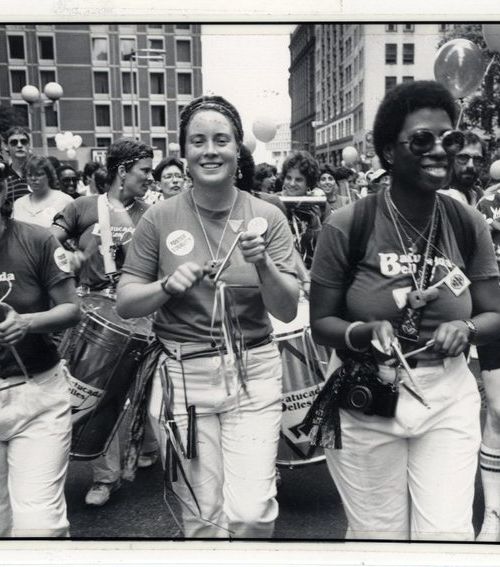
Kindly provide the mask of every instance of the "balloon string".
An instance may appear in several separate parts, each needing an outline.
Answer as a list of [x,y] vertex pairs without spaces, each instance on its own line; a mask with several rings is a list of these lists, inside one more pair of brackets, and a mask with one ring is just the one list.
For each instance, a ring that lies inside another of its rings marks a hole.
[[497,54],[495,53],[488,64],[486,68],[483,76],[483,80],[485,79],[488,74],[491,67],[496,60],[496,56]]
[[463,99],[462,97],[459,101],[460,110],[456,125],[456,129],[459,129],[463,114],[464,110],[464,104]]

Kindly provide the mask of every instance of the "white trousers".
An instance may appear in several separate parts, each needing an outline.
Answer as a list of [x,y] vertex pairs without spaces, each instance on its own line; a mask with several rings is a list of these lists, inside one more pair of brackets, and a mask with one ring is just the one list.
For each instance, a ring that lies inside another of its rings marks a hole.
[[[68,464],[71,438],[71,421],[70,398],[66,372],[61,363],[53,368],[36,375],[25,384],[0,392],[0,536],[31,537],[68,537],[69,524],[67,519],[64,486]],[[19,376],[0,380],[0,388],[21,381],[24,377]]]
[[[475,379],[463,357],[445,359],[439,366],[414,368],[413,374],[431,408],[427,409],[401,387],[396,415],[392,418],[365,415],[359,412],[341,410],[342,436],[343,448],[339,450],[330,449],[325,451],[330,472],[341,496],[348,520],[349,528],[346,537],[356,539],[473,540],[472,511],[475,478],[480,440],[480,425],[479,421],[480,399]],[[379,375],[384,380],[393,381],[395,371],[387,367],[381,367]]]
[[[174,415],[181,434],[182,442],[186,446],[187,417],[181,363],[184,371],[188,405],[196,405],[198,458],[182,461],[201,509],[201,517],[192,513],[183,505],[184,537],[207,537],[271,538],[277,513],[275,472],[281,417],[281,359],[275,344],[270,344],[248,350],[247,365],[248,380],[246,393],[236,381],[226,385],[219,355],[181,361],[167,359],[168,374],[174,389]],[[150,407],[150,413],[157,423],[157,433],[163,460],[165,464],[166,433],[162,407],[162,390],[158,370],[153,383]],[[193,501],[183,481],[179,479],[173,486],[179,498],[193,507]],[[172,351],[176,343],[164,342]]]

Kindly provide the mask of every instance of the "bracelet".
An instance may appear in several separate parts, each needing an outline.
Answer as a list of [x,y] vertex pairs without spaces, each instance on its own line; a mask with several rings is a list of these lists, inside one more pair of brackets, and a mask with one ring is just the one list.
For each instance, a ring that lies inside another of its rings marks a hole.
[[364,322],[360,321],[356,321],[351,323],[350,323],[345,332],[344,336],[344,340],[346,345],[348,349],[353,351],[356,352],[363,352],[367,350],[367,348],[358,348],[353,345],[350,339],[350,334],[352,330],[356,327],[364,324]]
[[477,328],[474,322],[470,319],[465,319],[461,321],[464,322],[467,327],[469,331],[469,338],[468,336],[469,343],[473,343],[471,342],[476,338],[477,334]]
[[168,281],[172,274],[167,274],[161,281],[160,279],[160,284],[163,291],[166,295],[171,296],[172,294],[168,291],[166,287],[168,283]]

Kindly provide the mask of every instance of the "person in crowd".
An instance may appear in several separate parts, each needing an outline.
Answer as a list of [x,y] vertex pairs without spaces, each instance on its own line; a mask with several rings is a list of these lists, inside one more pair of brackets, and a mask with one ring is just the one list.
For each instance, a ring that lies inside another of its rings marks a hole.
[[77,172],[71,165],[67,164],[62,164],[57,171],[57,174],[61,191],[62,191],[74,199],[77,199],[80,195],[77,190],[78,184],[78,176]]
[[368,184],[367,189],[367,195],[375,194],[382,190],[386,189],[390,184],[390,173],[384,169],[380,168],[370,174],[367,172],[366,176]]
[[159,187],[160,192],[163,199],[167,199],[178,194],[183,190],[185,178],[185,174],[184,165],[181,160],[175,157],[167,157],[161,160],[154,170],[153,175]]
[[[376,115],[373,131],[375,149],[383,168],[392,173],[391,187],[333,213],[325,224],[317,246],[311,273],[311,326],[316,342],[336,348],[344,360],[342,368],[335,372],[324,392],[333,392],[332,407],[341,408],[322,417],[317,411],[322,407],[321,393],[307,421],[314,417],[313,440],[320,431],[330,472],[341,496],[348,520],[348,537],[374,539],[473,540],[472,508],[480,438],[480,398],[475,380],[463,355],[469,345],[487,343],[500,335],[500,293],[497,267],[487,225],[479,213],[437,192],[445,184],[455,156],[466,142],[462,133],[453,130],[457,111],[455,102],[445,87],[431,80],[400,84],[385,95]],[[361,230],[367,236],[364,249],[353,248]]]
[[6,131],[3,138],[8,156],[9,154],[8,174],[6,178],[7,192],[7,200],[12,202],[25,195],[30,193],[30,191],[26,177],[26,173],[25,168],[27,160],[31,153],[31,137],[28,129],[20,126],[13,126]]
[[13,206],[13,216],[16,220],[36,224],[48,228],[52,225],[53,217],[73,200],[70,196],[56,189],[57,185],[57,177],[50,161],[46,158],[32,155],[28,160],[26,165],[27,179],[32,192],[16,200]]
[[[143,201],[143,197],[153,182],[152,171],[153,150],[149,145],[131,139],[123,138],[110,145],[107,151],[106,164],[110,189],[104,196],[108,211],[111,236],[116,251],[115,258],[117,273],[112,276],[106,275],[103,257],[99,249],[99,240],[96,236],[100,231],[98,208],[99,194],[73,200],[62,212],[55,216],[52,231],[61,244],[72,238],[77,242],[77,249],[73,254],[72,263],[78,274],[83,294],[90,291],[105,291],[114,288],[128,246],[137,223],[148,207]],[[115,435],[105,455],[92,461],[93,482],[84,500],[88,505],[101,506],[108,502],[110,495],[120,487],[121,467],[119,437]],[[154,439],[150,439],[143,447],[143,452],[149,454],[154,451]]]
[[[295,240],[295,244],[305,268],[310,268],[317,239],[321,226],[322,211],[319,205],[306,203],[292,203],[287,206],[288,218]],[[319,168],[316,160],[307,151],[298,151],[290,154],[284,162],[282,168],[281,176],[283,180],[283,188],[280,196],[287,197],[298,197],[311,196],[311,192],[316,186],[319,176]]]
[[359,198],[359,196],[354,190],[351,186],[350,180],[353,176],[353,170],[344,166],[339,166],[334,169],[334,177],[337,184],[339,188],[339,195],[347,198],[348,203],[351,203]]
[[104,167],[99,162],[91,161],[85,164],[81,178],[81,185],[78,189],[78,193],[81,195],[87,196],[99,194],[106,192],[106,172]]
[[70,399],[66,373],[48,333],[68,328],[79,321],[79,311],[73,276],[62,248],[47,230],[32,224],[22,223],[10,218],[12,202],[7,200],[7,185],[0,180],[0,369],[0,537],[69,537],[69,531],[64,490],[71,438],[71,416]]
[[277,178],[277,168],[274,166],[264,162],[257,165],[255,169],[254,180],[254,191],[262,193],[275,193],[275,186]]
[[339,209],[349,203],[348,198],[345,196],[339,195],[339,187],[335,179],[335,174],[334,170],[330,165],[325,163],[320,165],[319,187],[323,192],[327,198],[326,216],[332,211]]
[[[204,96],[189,102],[181,115],[179,140],[182,156],[186,158],[193,185],[192,190],[149,208],[136,229],[118,288],[118,312],[125,317],[143,316],[155,312],[154,329],[166,353],[153,380],[150,413],[158,422],[157,434],[162,452],[168,438],[169,450],[176,445],[175,438],[166,434],[166,425],[179,433],[179,442],[186,448],[185,457],[176,452],[180,466],[169,471],[179,473],[172,487],[182,503],[184,535],[188,537],[210,537],[271,538],[278,511],[275,482],[275,471],[281,416],[281,360],[276,345],[269,339],[272,331],[268,313],[285,322],[295,318],[298,294],[292,250],[292,239],[285,216],[275,207],[235,187],[238,176],[238,160],[243,138],[242,123],[237,110],[221,96]],[[238,241],[225,270],[222,262],[234,244]],[[221,268],[220,285],[213,284],[213,274]],[[165,423],[162,411],[172,417]]]
[[476,206],[478,202],[484,193],[479,183],[479,178],[481,171],[485,168],[487,160],[486,155],[486,146],[483,140],[475,133],[468,131],[464,133],[465,135],[465,144],[463,148],[455,157],[452,165],[450,182],[449,186],[441,191],[447,191],[448,195],[460,201],[465,204]]

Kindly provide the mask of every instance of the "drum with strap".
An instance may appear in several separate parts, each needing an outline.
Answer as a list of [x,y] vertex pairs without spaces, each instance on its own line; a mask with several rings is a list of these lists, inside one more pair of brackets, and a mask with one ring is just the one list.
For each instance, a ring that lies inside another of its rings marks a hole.
[[60,345],[60,356],[66,361],[69,372],[73,427],[71,456],[76,459],[93,459],[103,454],[117,430],[125,410],[128,391],[134,379],[144,350],[151,339],[151,321],[147,318],[123,320],[116,312],[114,298],[97,293],[91,293],[82,298],[82,319],[76,327],[67,331]]
[[274,332],[274,338],[282,357],[283,373],[283,396],[282,407],[283,411],[277,465],[291,467],[310,464],[325,461],[322,448],[310,446],[308,436],[301,431],[300,426],[310,406],[323,385],[331,367],[331,362],[336,358],[329,349],[315,344],[312,339],[309,324],[309,302],[303,298],[299,303],[297,316],[291,323],[284,323],[271,316]]

